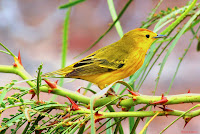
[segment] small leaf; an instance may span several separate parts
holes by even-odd
[[[9,98],[8,97],[8,102],[13,105],[15,104],[13,100]]]
[[[166,9],[171,12],[173,10],[170,8]]]
[[[20,112],[22,112],[22,110],[20,109],[17,110]]]
[[[18,80],[12,80],[13,83],[18,82]]]
[[[23,104],[24,101],[20,96],[20,100],[19,98],[20,102],[22,102]]]
[[[7,126],[8,125],[4,122],[1,123],[2,128],[3,126]]]
[[[44,123],[46,123],[46,121],[44,120],[41,121]]]
[[[3,118],[2,121],[5,122],[11,120],[8,118]]]
[[[1,105],[1,107],[5,108],[6,107],[5,103],[2,102]]]

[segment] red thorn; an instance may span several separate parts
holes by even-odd
[[[122,111],[126,111],[128,110],[124,107],[122,107]]]
[[[52,89],[48,89],[48,93],[50,94],[53,90]]]
[[[32,94],[31,99],[33,99],[34,98],[36,94],[34,94],[36,93]]]
[[[103,118],[98,118],[100,119],[96,119],[95,122],[95,123],[100,121],[101,120],[105,119]]]
[[[191,93],[189,88],[188,93]]]
[[[162,94],[161,100],[151,103],[149,104],[164,104],[168,102],[167,97],[164,97],[164,94]]]
[[[17,64],[15,63],[12,64],[14,65],[12,66],[17,67]]]
[[[185,124],[183,128],[185,128],[188,123],[192,118],[188,117],[186,117],[185,119],[184,117],[185,123]]]
[[[140,96],[140,94],[138,92],[134,92],[128,89],[125,90],[127,90],[134,96]]]
[[[76,91],[79,93],[80,93],[80,89],[82,88],[80,88]]]
[[[22,64],[20,50],[18,53],[18,62],[23,66]]]
[[[98,111],[95,113],[95,117],[99,118],[95,120],[95,123],[100,121],[101,120],[105,118],[101,118],[99,117],[104,115],[103,114],[99,114]]]
[[[36,95],[34,90],[32,88],[29,92],[31,95],[32,93],[31,99],[33,99],[35,95]]]
[[[87,106],[87,109],[90,109],[90,106]]]
[[[107,95],[114,96],[116,95],[111,91],[109,91],[108,90]]]
[[[70,98],[67,96],[66,96],[71,103],[72,104],[71,109],[73,111],[80,110],[79,106]]]
[[[44,80],[50,88],[55,89],[53,88],[57,88],[57,83],[55,81],[54,83],[49,81],[49,80],[44,79]],[[51,90],[51,92],[52,92],[52,91]]]
[[[55,83],[57,85],[59,80],[56,80]]]
[[[164,105],[162,106],[164,107],[158,107],[164,111],[169,111],[167,112],[171,111],[169,112],[175,111],[171,109]]]
[[[144,117],[141,117],[141,120],[144,121]]]

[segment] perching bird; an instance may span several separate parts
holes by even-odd
[[[121,39],[114,43],[104,47],[98,50],[79,61],[74,63],[73,64],[59,70],[44,74],[43,76],[47,77],[56,75],[60,75],[65,77],[68,78],[77,78],[81,79],[86,80],[95,84],[101,89],[105,88],[108,85],[116,81],[127,77],[135,73],[142,65],[144,61],[146,53],[152,44],[157,38],[162,38],[167,36],[163,35],[158,35],[155,33],[147,29],[140,28],[136,28],[136,29],[130,31],[125,34]]]

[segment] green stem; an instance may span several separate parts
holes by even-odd
[[[193,37],[190,42],[190,43],[185,51],[183,55],[180,59],[176,69],[175,74],[174,74],[169,87],[166,94],[169,94],[170,91],[175,78],[181,63],[183,59],[187,53],[189,49],[190,48],[192,43],[196,37],[197,34],[200,28],[200,26],[199,26]]]
[[[67,10],[65,19],[64,23],[63,34],[63,41],[62,45],[63,43],[62,48],[62,59],[61,68],[64,68],[66,65],[67,54],[68,48],[68,40],[69,26],[70,18],[71,8],[68,8],[68,12]],[[64,81],[63,77],[62,79],[61,77],[59,84],[59,86],[62,86]]]
[[[175,120],[164,129],[159,133],[161,134],[162,133],[167,129],[173,124],[177,121],[182,117],[187,115],[187,113],[196,108],[196,107],[200,107],[200,104],[197,104],[197,105],[193,107],[187,111],[183,113]],[[193,113],[197,113],[195,112],[198,111],[200,112],[200,110],[198,110],[188,113],[191,115]],[[198,114],[199,114],[199,113],[198,112]],[[193,117],[191,117],[191,118],[192,118]]]
[[[68,8],[67,13],[66,11],[66,16],[64,22],[63,30],[63,34],[62,49],[62,55],[61,62],[62,60],[61,64],[61,68],[64,68],[66,65],[67,54],[68,46],[68,38],[69,26],[70,18],[71,8]],[[60,78],[59,85],[60,86],[62,87],[64,82],[64,78]],[[55,100],[57,96],[55,95],[53,95],[50,100],[53,101]]]
[[[107,0],[108,5],[110,13],[112,17],[113,21],[117,19],[117,15],[114,5],[113,0]],[[118,20],[115,25],[117,31],[120,37],[121,39],[123,35],[123,31],[121,26],[119,20]]]
[[[177,24],[179,24],[187,15],[190,11],[191,9],[192,11],[192,9],[195,5],[197,1],[198,0],[194,0],[191,4],[186,10],[183,14],[182,13],[180,17],[175,20],[177,21],[175,21],[168,27],[162,32],[161,33],[161,34],[165,34],[169,31],[171,31],[171,29],[175,28]]]
[[[0,45],[9,52],[11,56],[16,57],[11,51],[0,42]]]
[[[101,35],[91,46],[77,56],[75,58],[79,57],[80,56],[88,51],[96,45],[109,31],[114,27],[116,23],[121,17],[126,10],[129,6],[133,0],[129,0],[119,14],[117,18],[110,26],[106,31],[106,32]]]
[[[120,123],[118,118],[114,118],[115,122],[118,122],[120,124],[117,124],[118,127],[116,131],[117,131],[118,129],[120,134],[124,134],[123,129],[121,124],[121,120]],[[114,109],[111,105],[107,105],[108,110],[111,112],[115,113]]]

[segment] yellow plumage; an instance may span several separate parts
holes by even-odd
[[[104,47],[98,50],[79,61],[71,65],[53,72],[52,72],[42,75],[47,77],[48,76],[61,75],[68,78],[77,78],[89,81],[99,86],[100,90],[104,88],[108,85],[116,81],[127,77],[135,73],[142,65],[144,61],[146,52],[147,52],[152,43],[158,38],[164,37],[166,36],[158,35],[150,30],[139,28],[132,30],[127,33],[118,41],[110,45]]]

